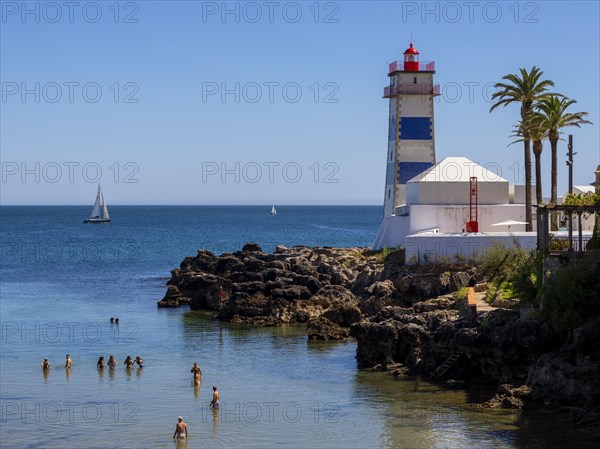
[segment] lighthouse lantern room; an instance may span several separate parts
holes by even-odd
[[[409,48],[404,52],[404,71],[419,71],[419,50],[415,49],[411,41]]]
[[[434,84],[435,62],[419,62],[419,52],[410,41],[410,46],[404,53],[404,62],[395,61],[389,65],[390,84],[384,88],[384,98],[389,98],[389,130],[386,181],[384,203],[384,216],[388,217],[396,214],[398,208],[406,203],[406,182],[435,164],[434,127],[434,97],[440,94],[439,84]]]

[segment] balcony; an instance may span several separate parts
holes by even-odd
[[[430,84],[424,83],[418,84],[406,83],[402,83],[404,84],[385,86],[384,89],[384,93],[383,97],[387,98],[401,94],[404,95],[431,95],[436,96],[440,95],[440,84]]]
[[[418,71],[422,71],[433,72],[435,71],[435,61],[426,61],[422,62],[419,62],[419,67]],[[400,71],[404,71],[404,61],[395,61],[389,64],[389,74]]]

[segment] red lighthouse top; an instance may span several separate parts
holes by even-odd
[[[408,54],[419,54],[419,52],[415,47],[414,49],[413,45],[411,41],[410,46],[404,53],[405,55]]]
[[[419,71],[419,51],[414,47],[411,40],[410,46],[404,53],[404,71]]]

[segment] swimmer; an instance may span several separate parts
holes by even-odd
[[[109,357],[108,366],[108,367],[112,369],[113,368],[117,368],[115,367],[119,364],[118,363],[114,358],[112,355]]]
[[[135,363],[137,363],[139,367],[139,368],[143,368],[143,361],[141,357],[140,356],[136,356]]]
[[[69,354],[66,355],[66,360],[65,367],[66,369],[70,369],[72,365],[72,361]]]
[[[97,369],[103,369],[105,366],[104,357],[102,356],[101,355],[97,363]]]
[[[193,375],[194,384],[195,383],[200,383],[202,379],[202,372],[197,362],[195,362],[191,370],[191,372]]]
[[[114,322],[114,317],[111,317],[110,319],[110,323],[113,324]]]
[[[45,358],[41,365],[44,371],[48,371],[51,367],[51,365],[48,359],[49,358]]]
[[[127,357],[124,362],[124,366],[129,369],[129,368],[133,367],[134,363],[130,356],[127,356]]]
[[[179,439],[183,439],[187,437],[187,426],[182,417],[180,415],[178,418],[178,422],[176,426],[175,432],[173,436],[174,440],[175,438]]]
[[[218,408],[219,406],[219,393],[216,386],[213,386],[213,396],[212,400],[210,404],[211,408]]]

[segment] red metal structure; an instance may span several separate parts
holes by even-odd
[[[467,232],[478,232],[478,206],[477,183],[477,177],[470,177],[470,215],[469,220],[466,224],[466,228]]]

